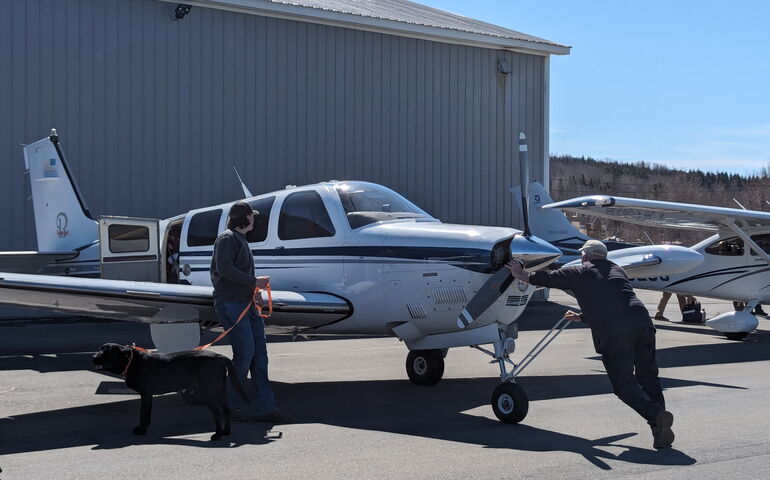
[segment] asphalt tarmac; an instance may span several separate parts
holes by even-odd
[[[416,479],[577,478],[768,478],[770,467],[770,421],[767,410],[770,393],[770,320],[761,319],[759,330],[740,342],[728,340],[705,326],[658,321],[658,361],[669,409],[675,414],[675,449],[660,452],[653,450],[650,430],[644,421],[614,396],[586,328],[570,327],[519,378],[530,399],[529,414],[519,426],[498,423],[488,402],[497,381],[497,365],[490,365],[486,356],[469,348],[453,349],[448,353],[444,379],[433,388],[411,385],[403,368],[407,349],[394,338],[298,338],[279,332],[269,335],[270,371],[280,407],[296,419],[292,424],[233,423],[233,434],[221,442],[208,441],[214,426],[207,408],[188,406],[175,394],[156,397],[151,428],[143,438],[130,434],[138,418],[139,399],[117,378],[92,371],[90,356],[105,341],[150,345],[145,326],[115,322],[55,321],[0,322],[0,480],[20,479],[225,478],[229,479],[402,478]],[[520,321],[522,329],[513,358],[518,361],[574,301],[554,291],[551,304],[533,305]],[[728,302],[701,299],[710,317],[732,308]],[[640,291],[640,295],[652,312],[661,294]],[[666,314],[676,321],[674,298]],[[215,346],[213,350],[230,355],[230,347]]]

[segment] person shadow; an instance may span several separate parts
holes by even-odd
[[[636,432],[621,433],[594,439],[590,439],[535,427],[528,425],[517,425],[512,428],[508,426],[515,434],[507,438],[494,440],[488,444],[487,448],[500,448],[536,452],[554,452],[559,451],[576,454],[582,457],[590,463],[603,470],[613,470],[606,460],[614,460],[629,463],[666,466],[681,465],[691,465],[696,463],[696,459],[676,449],[670,449],[657,451],[619,443],[624,440],[637,435]],[[626,449],[617,455],[600,447],[616,447]],[[488,422],[497,423],[488,418]]]

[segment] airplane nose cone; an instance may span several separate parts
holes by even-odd
[[[524,263],[526,268],[543,268],[559,258],[562,253],[559,249],[544,240],[534,236],[526,237],[522,235],[516,235],[511,243],[510,250],[511,258],[516,258],[521,259]]]

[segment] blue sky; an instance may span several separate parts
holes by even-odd
[[[416,0],[421,3],[572,46],[571,55],[551,57],[551,152],[630,162],[642,161],[660,163],[671,167],[752,174],[770,165],[770,30],[770,1],[650,0],[641,1],[493,0]]]

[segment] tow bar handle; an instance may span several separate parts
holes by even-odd
[[[548,345],[565,329],[568,327],[571,322],[566,317],[562,317],[527,354],[526,354],[518,365],[506,376],[505,380],[515,379],[539,354],[543,352]]]

